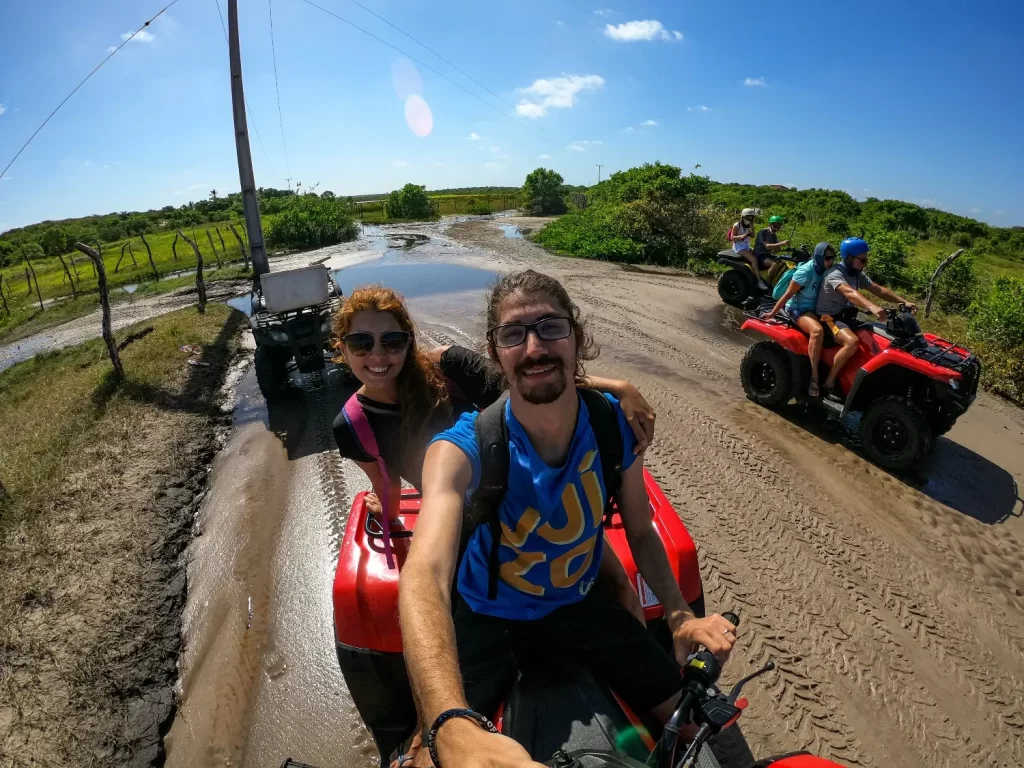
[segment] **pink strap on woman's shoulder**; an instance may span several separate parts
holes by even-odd
[[[380,454],[375,436],[357,395],[353,394],[344,406],[343,411],[347,422],[353,430],[358,441],[365,452],[371,455],[377,464],[383,480],[383,496],[380,500],[382,511],[381,527],[386,561],[389,568],[395,568],[390,539],[390,525],[389,508],[391,488],[391,478],[386,464]]]

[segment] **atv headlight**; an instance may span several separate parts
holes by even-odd
[[[289,343],[289,337],[287,333],[281,330],[270,329],[268,334],[272,340],[278,343],[286,344]]]

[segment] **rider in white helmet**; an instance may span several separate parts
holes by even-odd
[[[757,208],[744,208],[741,212],[741,218],[734,223],[728,234],[728,238],[732,244],[734,252],[742,256],[749,264],[761,290],[768,290],[768,285],[761,279],[758,265],[758,261],[751,248],[751,238],[754,234],[754,221],[759,212]]]

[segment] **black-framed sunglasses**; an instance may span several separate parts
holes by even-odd
[[[372,352],[378,338],[368,332],[354,332],[345,335],[342,340],[349,351],[356,356],[364,356]],[[400,354],[406,351],[410,341],[411,335],[408,331],[389,331],[380,335],[379,339],[382,350],[387,354]]]
[[[531,331],[535,333],[539,340],[554,341],[568,338],[573,332],[572,320],[568,317],[548,317],[533,323],[511,323],[497,326],[489,330],[487,334],[488,339],[498,348],[508,348],[518,346],[524,343]]]

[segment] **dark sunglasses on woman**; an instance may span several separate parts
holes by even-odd
[[[540,340],[553,341],[564,339],[572,334],[572,320],[567,317],[549,317],[530,324],[512,323],[496,326],[488,331],[488,338],[497,348],[508,348],[518,346],[525,342],[529,333],[533,331]]]
[[[348,350],[355,356],[365,356],[373,351],[377,339],[373,334],[366,332],[354,332],[344,335],[343,341]],[[387,354],[402,354],[409,345],[410,333],[406,331],[389,331],[380,335],[379,339],[382,350]]]

